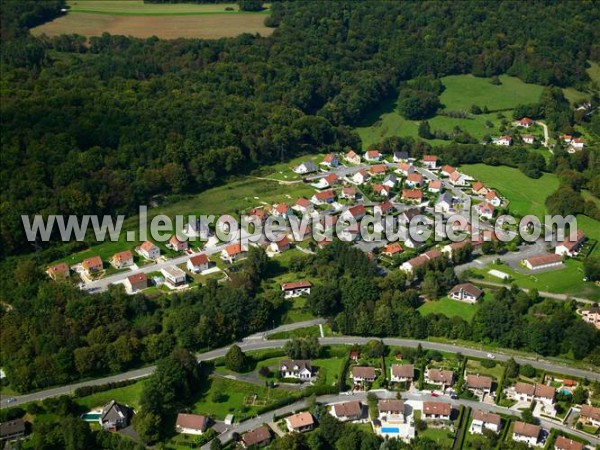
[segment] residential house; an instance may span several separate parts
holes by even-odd
[[[517,122],[517,126],[521,127],[528,128],[535,124],[535,121],[527,117],[525,117],[523,118],[518,120]]]
[[[268,215],[267,211],[263,208],[253,208],[245,215],[251,218],[256,218],[260,224],[264,223],[267,219]]]
[[[390,188],[394,188],[398,182],[397,177],[395,174],[388,174],[384,179],[383,183],[384,185],[389,187]]]
[[[292,378],[307,381],[311,379],[313,375],[312,365],[310,360],[285,360],[280,363],[279,369],[282,377],[285,378]]]
[[[24,420],[22,418],[18,418],[0,423],[0,443],[2,443],[17,439],[25,436],[26,432],[26,428]],[[11,446],[7,446],[8,449]]]
[[[359,223],[351,223],[347,225],[342,224],[342,228],[338,232],[338,238],[345,242],[352,242],[357,241],[360,237],[360,230],[361,228]]]
[[[409,156],[408,152],[402,151],[395,151],[393,154],[393,161],[394,163],[403,162],[407,162],[409,158]]]
[[[180,252],[183,251],[187,251],[189,247],[189,243],[187,241],[183,241],[179,239],[176,235],[174,235],[170,238],[169,243],[172,250]]]
[[[571,135],[566,134],[562,135],[562,137],[563,143],[570,144],[573,139],[573,136]]]
[[[293,298],[301,296],[310,294],[312,285],[310,281],[306,280],[299,281],[291,282],[281,284],[281,289],[284,294],[284,298]]]
[[[393,242],[395,243],[391,243],[384,247],[383,252],[382,250],[382,255],[390,256],[391,257],[399,254],[403,252],[403,248],[402,247],[398,242]]]
[[[138,249],[139,253],[146,259],[151,260],[157,260],[160,256],[160,249],[154,244],[150,241],[145,241]]]
[[[306,161],[294,168],[293,171],[298,174],[304,174],[313,173],[318,171],[318,167],[317,166],[314,162],[310,161]]]
[[[444,165],[441,171],[441,174],[448,177],[454,172],[457,170],[453,167],[449,165]]]
[[[521,138],[524,143],[529,144],[533,144],[535,141],[535,137],[532,135],[522,135]]]
[[[399,163],[396,171],[400,174],[404,176],[407,176],[412,173],[416,172],[416,170],[412,164],[408,163]]]
[[[339,160],[336,154],[332,153],[330,153],[325,156],[323,160],[320,164],[323,165],[327,167],[334,168],[338,166],[339,164]]]
[[[423,401],[423,418],[426,420],[450,420],[452,408],[451,404],[445,402]]]
[[[590,307],[592,308],[585,309],[581,311],[582,320],[586,321],[585,322],[593,324],[597,329],[600,329],[600,307]]]
[[[441,257],[441,253],[439,251],[434,249],[407,261],[402,264],[401,269],[402,270],[408,273],[413,273],[414,269],[424,265],[430,261]],[[404,242],[408,245],[408,240]]]
[[[352,150],[350,150],[345,156],[345,160],[350,163],[355,164],[360,164],[361,162],[361,157],[357,153]]]
[[[303,197],[300,197],[292,208],[303,214],[310,214],[313,210],[313,204],[307,199]]]
[[[441,180],[433,180],[429,182],[428,187],[428,192],[437,193],[439,193],[440,192],[442,188],[442,184]]]
[[[350,360],[354,361],[358,361],[358,360],[360,357],[360,352],[357,350],[352,350],[350,353]]]
[[[414,172],[416,173],[411,173],[407,175],[406,181],[406,185],[411,188],[420,187],[423,185],[423,181],[424,179],[422,174]]]
[[[463,248],[471,243],[467,240],[463,240],[458,242],[454,242],[446,245],[442,248],[442,252],[448,256],[449,258],[453,258],[454,252]],[[451,291],[449,294],[450,297],[456,300],[470,301],[470,295],[466,295],[461,300],[460,296],[460,292],[454,293]],[[453,290],[457,287],[462,285],[459,285],[454,287]]]
[[[480,217],[490,220],[493,218],[495,211],[495,207],[489,203],[485,202],[482,202],[475,206],[475,208]]]
[[[422,161],[424,166],[428,168],[429,169],[434,169],[437,167],[438,157],[435,155],[424,155]]]
[[[420,219],[426,217],[421,214],[421,210],[419,208],[413,207],[414,208],[407,209],[402,212],[399,216],[399,221],[404,224],[408,226],[412,220],[416,217]]]
[[[471,189],[474,195],[486,195],[488,192],[488,188],[482,183],[478,181],[477,181],[472,185]]]
[[[457,300],[463,301],[469,303],[475,303],[483,296],[484,292],[480,289],[470,283],[463,283],[455,286],[451,289],[448,296],[452,299]],[[463,241],[456,244],[465,244],[466,246],[467,241]]]
[[[272,436],[269,427],[264,425],[242,435],[241,439],[241,443],[244,448],[254,447],[253,448],[265,446],[271,442]]]
[[[247,255],[247,250],[242,247],[241,243],[234,243],[229,245],[224,249],[222,250],[221,255],[221,259],[227,262],[232,263],[244,259]]]
[[[336,184],[340,182],[339,177],[334,173],[329,173],[329,174],[322,178],[321,179],[319,184],[319,188],[321,189],[334,187],[335,185]]]
[[[570,143],[570,145],[568,151],[570,153],[576,153],[574,152],[579,151],[583,150],[585,144],[585,140],[581,138],[574,138]]]
[[[450,192],[445,192],[439,197],[434,206],[435,212],[443,213],[447,213],[453,210],[454,202],[454,198]]]
[[[526,423],[520,421],[516,421],[514,425],[513,434],[512,440],[519,442],[523,442],[531,446],[536,446],[538,441],[541,430],[541,427],[537,425]]]
[[[274,204],[271,213],[271,214],[276,217],[280,217],[284,218],[289,217],[292,213],[291,209],[289,205],[285,203]]]
[[[500,207],[502,203],[502,200],[500,196],[493,190],[488,190],[487,194],[485,196],[486,201],[490,204],[495,207]]]
[[[364,383],[373,383],[376,377],[375,369],[371,367],[361,366],[353,366],[351,376],[355,384]]]
[[[82,266],[86,274],[89,275],[95,272],[101,271],[103,268],[103,262],[99,256],[95,256],[86,259],[82,262]]]
[[[455,171],[450,174],[449,179],[450,183],[455,186],[467,186],[469,182],[466,176],[462,174],[457,171]]]
[[[563,436],[557,436],[554,446],[554,450],[583,450],[584,446],[583,444],[579,442]]]
[[[171,265],[161,269],[161,273],[164,277],[166,283],[173,287],[181,286],[186,284],[187,277],[185,272],[181,269],[175,265]]]
[[[184,234],[190,237],[199,237],[204,240],[208,239],[211,233],[208,224],[199,219],[193,219],[187,224],[185,229]],[[264,213],[265,213],[263,209],[259,209],[255,209]]]
[[[370,176],[366,170],[362,169],[361,169],[355,173],[352,178],[352,182],[353,182],[358,185],[362,185],[370,179]]]
[[[523,263],[528,269],[533,270],[547,269],[548,268],[559,267],[563,265],[563,258],[561,255],[553,254],[545,254],[541,255],[533,256],[523,260]]]
[[[512,397],[518,401],[525,402],[531,402],[533,399],[535,391],[535,385],[522,382],[517,382],[514,387],[509,393]]]
[[[543,384],[536,384],[534,392],[533,399],[538,402],[542,402],[551,406],[554,402],[556,394],[556,389],[551,386]]]
[[[175,426],[176,432],[184,434],[198,435],[202,435],[206,431],[209,420],[206,416],[200,415],[192,414],[178,413]]]
[[[512,137],[508,135],[504,135],[494,140],[493,142],[495,145],[504,146],[510,146],[512,143]]]
[[[330,412],[331,415],[337,419],[342,422],[352,421],[356,421],[362,419],[363,415],[363,404],[359,401],[350,401],[332,405]]]
[[[385,164],[378,164],[370,167],[369,170],[370,175],[374,177],[378,176],[382,176],[386,174],[387,170],[387,168]]]
[[[47,272],[51,279],[55,280],[64,280],[70,276],[70,270],[68,264],[64,263],[59,263],[55,265],[48,267]]]
[[[100,415],[99,422],[102,428],[108,431],[117,431],[128,426],[133,413],[129,407],[120,404],[113,400],[104,406]]]
[[[396,209],[394,205],[388,200],[387,200],[375,205],[373,209],[374,214],[379,214],[383,216],[392,212]]]
[[[586,236],[584,232],[578,229],[576,236],[572,239],[568,238],[564,240],[561,244],[557,245],[555,249],[555,254],[563,256],[566,255],[572,257],[577,255],[585,240]]]
[[[132,252],[128,250],[126,250],[113,255],[110,261],[111,265],[117,269],[119,269],[133,265],[134,263]]]
[[[315,424],[313,417],[310,412],[302,412],[288,417],[285,419],[287,427],[289,432],[300,432],[300,433],[312,430]]]
[[[269,246],[269,248],[272,253],[277,253],[275,254],[281,253],[290,249],[290,242],[287,236],[283,236],[282,238],[277,241],[272,242]]]
[[[390,193],[390,187],[386,185],[376,184],[373,185],[373,190],[375,194],[384,197],[388,197]]]
[[[595,407],[586,404],[581,407],[579,419],[582,423],[591,425],[596,427],[600,427],[600,407]]]
[[[355,200],[356,198],[356,188],[355,188],[351,186],[346,186],[348,187],[343,187],[340,196],[340,198],[350,199],[351,200]]]
[[[492,387],[492,378],[487,376],[471,375],[467,375],[465,384],[467,388],[472,391],[477,395],[490,394]]]
[[[403,400],[389,399],[380,399],[378,402],[378,418],[381,422],[394,423],[404,423],[405,419],[404,408],[405,408]]]
[[[486,429],[490,430],[495,433],[499,433],[501,426],[501,418],[499,415],[481,410],[477,409],[473,413],[473,419],[470,427],[469,432],[473,434],[483,434],[483,431]]]
[[[359,204],[353,206],[349,208],[345,211],[339,216],[341,220],[349,222],[356,221],[360,221],[366,214],[366,210],[364,204]]]
[[[418,204],[422,203],[423,199],[423,193],[421,190],[413,189],[404,189],[402,192],[401,199],[405,201]]]
[[[402,364],[392,364],[390,369],[391,373],[390,382],[406,382],[411,383],[414,378],[414,365],[410,364],[400,365]]]
[[[139,273],[128,276],[125,283],[126,290],[133,293],[147,288],[148,286],[148,282],[147,277],[145,273]]]
[[[210,260],[206,254],[201,254],[190,257],[187,263],[187,269],[194,273],[198,273],[202,272],[206,270],[210,267]]]
[[[365,161],[370,162],[376,162],[381,161],[382,157],[381,153],[377,150],[367,150],[369,151],[365,152],[364,157]]]
[[[441,385],[443,388],[454,385],[454,372],[450,370],[430,369],[426,369],[424,379],[426,384]]]
[[[316,193],[311,199],[311,202],[316,205],[329,204],[333,203],[335,200],[336,196],[334,191],[332,190],[327,190]]]

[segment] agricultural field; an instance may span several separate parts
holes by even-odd
[[[445,316],[451,318],[455,316],[459,316],[469,322],[471,321],[478,308],[478,304],[471,304],[451,299],[447,297],[444,297],[437,300],[425,302],[418,310],[424,316],[435,313],[444,315]]]
[[[446,88],[440,97],[443,107],[442,111],[468,111],[471,105],[475,104],[482,108],[486,106],[491,113],[478,115],[474,115],[469,118],[453,118],[443,115],[438,115],[429,120],[432,131],[438,129],[450,133],[456,125],[476,138],[481,139],[487,134],[499,134],[498,128],[501,121],[497,116],[500,110],[507,119],[512,120],[512,109],[516,106],[523,103],[533,103],[539,100],[543,87],[538,85],[525,83],[517,78],[504,75],[500,76],[501,84],[497,86],[490,83],[488,78],[478,78],[471,75],[458,75],[441,78],[442,82]],[[364,118],[363,124],[356,129],[362,140],[364,149],[374,143],[381,142],[385,137],[394,136],[408,136],[417,137],[419,122],[406,119],[397,112],[395,99],[390,99],[383,102],[378,109],[374,111]],[[449,141],[432,139],[427,141],[433,145],[445,144]],[[493,127],[485,125],[488,121],[492,123]]]
[[[31,30],[34,35],[42,35],[55,36],[63,34],[79,34],[85,36],[99,36],[106,32],[115,35],[127,35],[142,38],[156,36],[163,39],[190,38],[216,39],[224,37],[233,37],[242,33],[257,33],[263,36],[269,36],[274,29],[264,26],[264,20],[268,13],[267,9],[261,12],[241,12],[235,4],[146,4],[139,0],[117,0],[113,1],[79,0],[68,2],[69,10],[66,15]],[[232,8],[231,12],[225,8]]]

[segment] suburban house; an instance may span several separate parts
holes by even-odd
[[[401,199],[409,202],[416,203],[421,203],[423,200],[423,193],[421,190],[413,189],[404,189],[402,192]]]
[[[442,256],[438,250],[434,249],[423,254],[411,259],[407,261],[402,264],[401,269],[402,270],[408,273],[412,273],[414,269],[419,267],[425,264],[430,261],[438,258]],[[405,241],[405,244],[408,244],[409,240]]]
[[[399,364],[392,364],[390,369],[391,373],[390,382],[412,382],[414,378],[414,365],[410,364],[403,365]]]
[[[295,204],[292,208],[303,214],[311,213],[313,210],[313,204],[307,199],[303,197],[302,197],[297,200]]]
[[[437,193],[439,193],[440,192],[442,188],[442,184],[441,180],[432,180],[428,185],[428,192]]]
[[[375,370],[373,367],[359,366],[353,366],[351,376],[355,384],[369,382],[367,383],[371,383],[375,380],[376,376]]]
[[[593,324],[596,328],[600,329],[600,307],[590,307],[592,308],[582,310],[581,313],[582,318],[585,322]]]
[[[291,378],[303,380],[305,381],[310,380],[313,374],[312,369],[311,361],[307,360],[285,360],[280,363],[280,367],[279,367],[282,378]]]
[[[273,253],[277,254],[286,251],[290,249],[290,242],[287,236],[283,236],[282,238],[277,241],[272,242],[269,246],[269,250]]]
[[[532,402],[535,391],[535,385],[522,382],[517,382],[513,389],[514,392],[512,396],[519,401],[528,402]]]
[[[437,167],[438,157],[435,155],[424,155],[422,161],[424,166],[430,169],[434,169]]]
[[[348,401],[350,402],[338,403],[333,405],[330,411],[331,415],[340,421],[344,422],[349,421],[354,421],[362,419],[363,415],[363,404],[359,401]]]
[[[442,248],[442,252],[452,259],[454,252],[463,248],[470,244],[468,240],[462,240],[464,241],[455,242],[446,245]],[[460,296],[452,292],[456,287],[461,285],[457,285],[450,291],[449,296],[454,299],[458,300],[469,301],[469,295],[461,299]]]
[[[406,185],[409,187],[421,187],[423,184],[423,177],[424,176],[419,173],[416,172],[408,174],[408,175],[406,179]]]
[[[577,441],[567,438],[563,436],[558,436],[555,441],[554,448],[556,450],[583,450],[584,446],[583,444]]]
[[[59,263],[55,265],[48,267],[47,272],[51,279],[56,280],[64,280],[70,276],[70,270],[68,264],[64,263]]]
[[[272,436],[269,427],[265,425],[250,431],[241,436],[241,443],[244,448],[253,447],[262,447],[270,443]]]
[[[465,384],[467,388],[477,395],[490,394],[492,387],[492,378],[487,376],[471,375],[467,375]]]
[[[361,169],[355,173],[352,178],[352,180],[355,184],[360,185],[364,184],[366,182],[370,179],[370,176],[366,170],[362,169]]]
[[[495,207],[500,207],[502,203],[502,201],[501,197],[497,195],[497,193],[493,190],[489,190],[485,196],[485,198],[487,202]]]
[[[539,436],[541,431],[541,427],[537,425],[525,423],[520,421],[516,421],[514,425],[513,435],[512,440],[519,442],[523,442],[531,446],[536,446],[538,441]]]
[[[585,140],[581,138],[575,138],[570,142],[569,153],[574,153],[583,149],[585,144]]]
[[[340,215],[340,220],[346,221],[350,221],[354,220],[359,221],[365,216],[366,212],[365,206],[363,204],[359,204],[349,208]]]
[[[25,436],[26,432],[26,428],[24,420],[21,418],[11,420],[0,423],[0,443],[20,438]]]
[[[455,171],[450,174],[449,179],[450,183],[454,185],[455,186],[467,186],[468,184],[468,180],[466,176],[462,174],[457,171]]]
[[[382,157],[381,153],[377,150],[367,150],[369,151],[365,152],[364,157],[365,161],[370,162],[376,162],[380,161]]]
[[[504,135],[492,141],[495,145],[504,146],[510,146],[512,143],[512,137],[508,135]]]
[[[320,181],[321,186],[322,184],[322,188],[329,188],[340,182],[339,178],[335,173],[331,173],[323,177]]]
[[[400,162],[404,162],[408,161],[409,156],[408,152],[402,151],[395,151],[393,154],[393,162],[397,163]]]
[[[373,190],[377,195],[385,197],[388,197],[390,193],[390,187],[386,185],[376,184],[373,185]]]
[[[369,173],[373,176],[380,176],[384,175],[387,171],[387,168],[385,164],[376,164],[378,165],[374,165],[369,168]]]
[[[118,269],[130,266],[134,264],[133,256],[131,251],[127,250],[113,255],[110,261],[111,265],[117,269]]]
[[[346,186],[348,187],[343,187],[340,196],[340,198],[342,198],[354,200],[356,197],[356,188],[355,188],[351,186]]]
[[[517,126],[527,128],[535,124],[535,121],[527,117],[525,117],[517,121]]]
[[[209,419],[205,416],[201,415],[180,413],[177,416],[175,428],[178,433],[196,435],[202,435],[206,431]]]
[[[483,202],[478,204],[475,208],[480,217],[490,220],[494,217],[495,207],[489,203],[485,202]]]
[[[501,426],[501,418],[499,415],[484,411],[480,410],[475,410],[473,413],[473,419],[470,427],[469,432],[473,434],[483,434],[483,430],[486,429],[493,431],[495,433],[499,433]]]
[[[535,141],[535,137],[532,135],[522,135],[521,138],[524,143],[529,144],[533,144]]]
[[[179,239],[176,235],[174,235],[170,238],[169,242],[171,249],[178,252],[187,251],[189,247],[189,243],[187,241],[183,241]]]
[[[288,417],[285,419],[287,427],[289,432],[304,432],[312,430],[314,426],[314,420],[312,415],[308,412],[302,412]]]
[[[600,426],[600,407],[595,407],[585,404],[587,405],[582,405],[579,418],[580,421],[585,424],[589,424],[598,427]]]
[[[171,265],[161,269],[161,273],[164,277],[166,283],[173,287],[181,286],[186,284],[186,273],[181,269],[175,265]]]
[[[210,260],[206,254],[201,254],[190,257],[187,263],[187,269],[191,272],[195,273],[199,273],[206,270],[210,267]]]
[[[298,174],[306,174],[315,172],[319,171],[317,166],[314,162],[310,161],[307,161],[302,163],[293,169],[294,172]]]
[[[350,163],[355,164],[360,164],[361,160],[361,157],[357,153],[352,150],[350,150],[345,156],[345,160]]]
[[[329,167],[337,167],[339,164],[339,160],[337,156],[333,153],[330,153],[325,156],[323,160],[320,164]]]
[[[454,172],[457,170],[453,167],[449,165],[444,165],[441,171],[441,174],[448,177]]]
[[[528,269],[533,270],[548,269],[546,268],[558,267],[563,265],[563,256],[556,254],[545,254],[531,257],[523,260],[523,263]]]
[[[285,203],[274,204],[271,213],[271,214],[276,217],[281,217],[285,218],[289,216],[291,213],[291,208]]]
[[[382,399],[378,401],[378,419],[383,422],[398,422],[405,423],[404,404],[403,400],[388,399]]]
[[[352,350],[350,353],[350,359],[353,361],[358,361],[358,360],[360,357],[360,352],[357,350]]]
[[[513,397],[519,401],[530,402],[534,400],[542,402],[546,404],[553,404],[556,392],[554,387],[542,384],[534,384],[536,385],[521,382],[517,382],[514,387]]]
[[[298,297],[302,295],[309,295],[311,290],[312,285],[310,281],[306,280],[299,281],[291,282],[281,284],[281,289],[284,293],[284,298],[293,298]]]
[[[142,273],[138,273],[133,275],[128,276],[125,282],[126,289],[130,292],[134,292],[148,288],[148,282],[146,274]]]
[[[488,192],[488,188],[482,183],[478,181],[477,181],[472,185],[471,189],[474,195],[486,195]]]
[[[441,385],[443,388],[447,386],[452,386],[454,383],[454,372],[450,370],[426,369],[424,379],[427,384]]]
[[[260,223],[264,223],[267,219],[268,215],[267,211],[263,208],[252,208],[246,215],[249,217],[256,217]]]
[[[454,197],[448,192],[446,192],[440,196],[436,202],[434,206],[435,212],[439,212],[444,213],[450,212],[453,208],[454,202]]]
[[[543,384],[536,384],[533,399],[536,401],[545,403],[550,405],[554,403],[556,393],[556,389],[551,386]]]
[[[397,177],[395,174],[389,174],[384,178],[383,185],[387,186],[391,188],[394,188],[398,182]]]
[[[394,256],[399,254],[403,252],[403,248],[402,247],[398,242],[388,244],[386,247],[385,246],[382,252],[382,255],[391,256],[389,257]]]
[[[475,303],[483,296],[484,292],[480,289],[470,283],[463,283],[455,286],[451,289],[448,296],[452,299],[466,302],[471,303]]]
[[[229,263],[233,263],[242,259],[247,256],[247,250],[243,249],[242,245],[239,243],[229,244],[225,249],[222,250],[221,255],[221,259]]]
[[[315,194],[311,198],[311,202],[316,205],[326,204],[330,204],[334,202],[335,200],[335,192],[332,190],[324,190],[326,191],[322,191]]]
[[[556,246],[555,250],[555,254],[563,256],[566,255],[572,257],[577,255],[586,238],[585,233],[579,229],[575,237],[572,241],[570,237],[566,239],[560,244]]]
[[[128,426],[133,413],[129,407],[122,405],[113,400],[104,406],[100,415],[99,422],[103,429],[109,431],[117,431]]]
[[[82,262],[82,266],[84,270],[88,275],[94,272],[102,271],[103,267],[103,263],[100,257],[98,256],[94,256],[86,259]]]
[[[409,163],[399,163],[397,168],[397,172],[404,176],[408,176],[410,174],[415,172],[417,170]]]
[[[200,219],[190,220],[190,221],[185,228],[184,234],[190,237],[201,237],[201,239],[208,239],[211,233],[209,228],[207,224],[203,222]],[[264,209],[255,208],[247,215],[252,215],[252,211],[261,211],[264,213]]]
[[[139,253],[145,258],[149,260],[154,260],[160,258],[160,249],[156,245],[149,241],[145,241],[138,249]]]
[[[389,200],[387,200],[375,205],[373,209],[374,214],[378,214],[383,215],[393,212],[396,208],[395,207]]]
[[[452,407],[450,403],[443,402],[423,401],[423,418],[426,420],[450,420],[451,413]]]

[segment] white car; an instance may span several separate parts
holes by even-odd
[[[491,359],[495,359],[495,356],[493,354],[489,353],[487,354],[487,358]]]

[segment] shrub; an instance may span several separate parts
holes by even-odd
[[[481,361],[481,366],[483,366],[485,368],[492,368],[496,366],[496,362],[492,360],[488,359]]]
[[[523,365],[520,369],[519,373],[524,376],[530,378],[535,377],[536,373],[536,372],[535,368],[528,364],[527,365]]]

